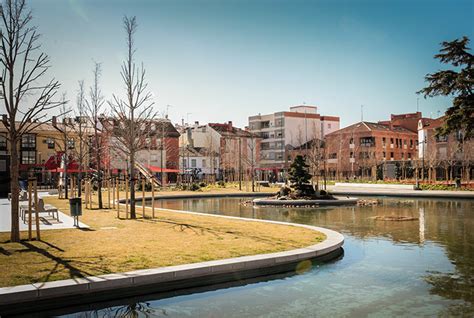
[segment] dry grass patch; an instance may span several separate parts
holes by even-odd
[[[36,242],[8,243],[9,233],[0,233],[0,286],[7,286],[88,276],[204,261],[288,250],[310,245],[324,240],[324,234],[298,227],[231,220],[213,217],[182,214],[156,209],[156,218],[131,220],[117,219],[115,210],[110,209],[96,210],[83,209],[81,221],[89,225],[90,229],[51,230],[42,232],[42,241]],[[62,212],[69,213],[68,200],[60,200],[55,197],[46,197],[45,202],[57,206]],[[141,213],[141,208],[137,208],[137,212]],[[123,216],[125,208],[121,207]],[[148,209],[147,216],[152,213]],[[21,234],[26,239],[26,233]]]

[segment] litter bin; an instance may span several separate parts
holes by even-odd
[[[82,203],[81,198],[71,198],[70,200],[69,198],[70,206],[70,210],[71,216],[81,216],[82,214]]]

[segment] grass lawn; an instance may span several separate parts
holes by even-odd
[[[19,243],[9,243],[9,233],[0,233],[0,286],[8,286],[128,271],[133,270],[190,263],[264,253],[277,252],[307,246],[324,240],[324,234],[301,228],[289,226],[221,219],[214,217],[181,214],[155,209],[156,219],[141,218],[141,208],[137,207],[138,219],[134,220],[118,219],[114,209],[83,209],[81,221],[89,225],[90,229],[49,230],[41,233],[42,241],[23,241]],[[45,202],[55,206],[65,213],[69,213],[69,205],[67,200],[60,200],[56,197],[46,197]],[[236,192],[232,188],[215,192]],[[22,232],[22,238],[26,238],[28,233]],[[124,216],[124,206],[120,208]],[[146,213],[151,216],[151,208]],[[174,194],[185,193],[173,191]],[[106,192],[104,196],[104,202],[107,198]],[[161,192],[156,195],[169,193]]]

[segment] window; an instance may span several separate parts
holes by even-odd
[[[21,148],[24,149],[36,149],[36,136],[32,134],[24,134],[22,137],[21,144]]]
[[[386,158],[386,152],[383,152],[383,158]]]
[[[410,148],[413,148],[413,140],[410,139]]]
[[[448,140],[448,136],[446,135],[444,136],[436,136],[435,139],[436,137],[436,142],[447,142]]]
[[[386,144],[386,139],[384,136],[382,139],[382,145],[385,146]]]
[[[375,146],[375,137],[363,137],[361,138],[360,139],[360,145],[364,147],[371,147]]]
[[[354,153],[352,152],[350,152],[350,158],[354,158]]]
[[[353,138],[351,136],[350,140],[350,144],[353,144],[354,142]]]
[[[7,139],[5,135],[0,135],[0,150],[6,150],[7,148]]]
[[[408,159],[411,159],[411,153],[408,153]]]
[[[405,156],[405,154],[403,153],[401,153],[401,159],[403,160]]]
[[[337,159],[337,153],[332,153],[330,154],[329,155],[329,159]]]
[[[194,168],[196,167],[196,159],[191,159],[191,167]]]
[[[391,158],[394,158],[394,152],[391,152],[390,155]]]
[[[36,151],[21,151],[21,164],[35,164],[36,162]]]
[[[456,133],[456,138],[458,142],[459,142],[463,141],[464,137],[464,135],[462,131],[460,130],[459,129]]]
[[[407,145],[407,141],[405,138],[403,141],[403,145],[406,146]]]
[[[202,167],[205,168],[207,167],[206,159],[202,159]]]
[[[370,156],[369,152],[360,152],[359,155],[359,159],[369,159],[370,157]]]
[[[67,142],[67,145],[68,149],[74,149],[75,147],[75,140],[73,138],[69,138]]]
[[[394,144],[394,139],[392,138],[390,138],[390,143],[393,144]]]
[[[55,142],[53,138],[47,138],[45,141],[48,147],[48,149],[55,149]]]
[[[186,168],[187,166],[187,162],[185,158],[183,158],[182,163],[183,167]]]

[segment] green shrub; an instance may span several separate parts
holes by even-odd
[[[200,188],[199,184],[193,183],[189,188],[189,190],[194,191],[198,191]]]

